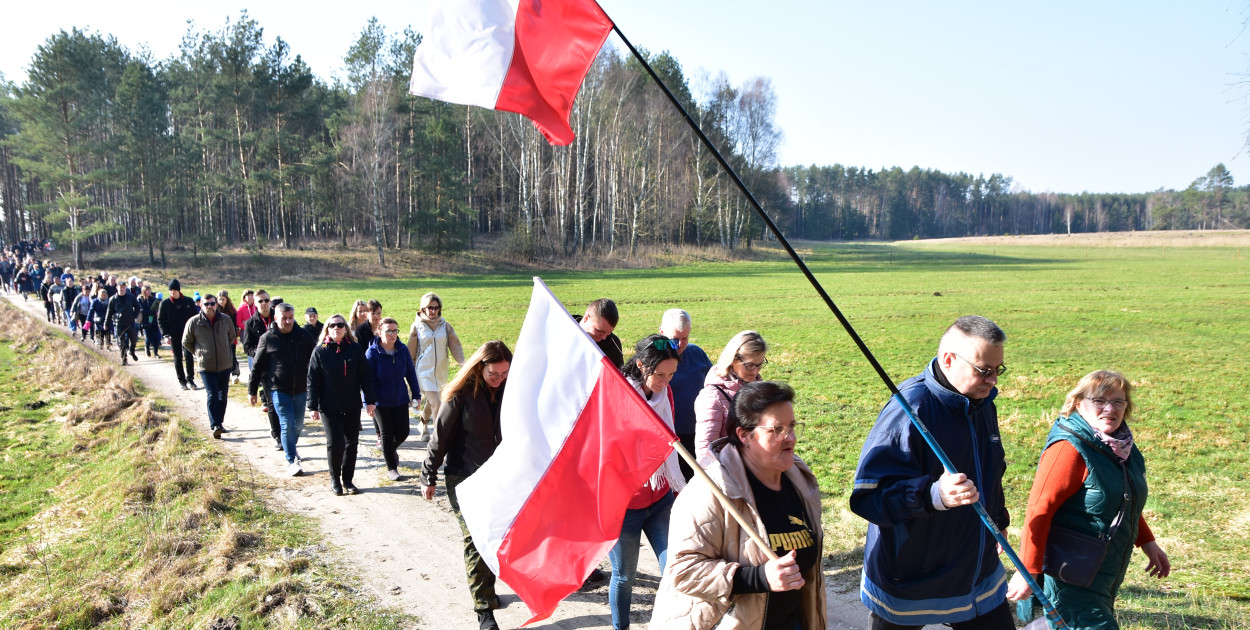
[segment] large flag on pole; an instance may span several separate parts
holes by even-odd
[[[530,118],[551,144],[567,145],[575,138],[569,123],[573,102],[586,74],[612,28],[612,22],[594,0],[431,0],[431,17],[428,30],[416,51],[410,89],[412,94],[455,103],[471,105],[518,113]]]
[[[677,439],[580,327],[541,280],[536,277],[531,302],[518,339],[501,407],[502,441],[492,457],[457,489],[461,512],[481,557],[522,599],[534,615],[526,624],[548,618],[561,600],[579,588],[594,567],[616,543],[628,501],[669,456]]]

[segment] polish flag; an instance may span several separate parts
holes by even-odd
[[[614,25],[594,0],[430,0],[431,16],[428,30],[415,54],[410,93],[444,101],[518,113],[530,118],[551,144],[565,146],[575,139],[569,121],[574,99],[589,68]]]
[[[518,339],[501,407],[502,441],[491,458],[457,489],[461,512],[479,552],[493,571],[519,595],[534,615],[525,625],[548,618],[561,600],[578,589],[595,566],[617,542],[628,501],[669,456],[677,439],[540,280],[536,277],[531,302]]]

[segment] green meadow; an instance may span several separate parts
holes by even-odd
[[[1131,425],[1148,462],[1151,492],[1146,515],[1175,568],[1168,580],[1147,580],[1141,555],[1136,554],[1119,608],[1126,628],[1244,627],[1250,612],[1250,491],[1246,384],[1250,384],[1250,248],[1175,245],[1103,247],[1091,242],[1054,239],[1037,244],[944,242],[891,244],[804,244],[800,253],[896,383],[916,374],[934,355],[939,334],[957,316],[974,313],[991,317],[1009,333],[1006,361],[1010,371],[1000,380],[998,406],[1009,460],[1008,503],[1020,521],[1041,445],[1065,394],[1083,374],[1102,367],[1122,371],[1135,382],[1137,411]],[[598,296],[615,298],[623,316],[616,331],[626,345],[656,330],[664,309],[686,308],[694,318],[693,340],[714,359],[730,336],[745,328],[760,330],[771,345],[765,377],[790,382],[799,394],[798,411],[809,426],[798,451],[822,480],[829,546],[839,584],[854,588],[865,525],[845,508],[860,446],[889,392],[792,262],[774,254],[755,261],[684,264],[660,269],[538,273],[575,315]],[[347,313],[356,298],[375,298],[406,328],[426,290],[441,294],[445,312],[469,350],[488,339],[516,340],[532,288],[531,273],[491,273],[386,279],[332,278],[266,287],[301,308],[314,304],[322,314]]]

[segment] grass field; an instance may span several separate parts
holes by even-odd
[[[240,468],[133,383],[118,367],[86,351],[4,302],[0,304],[0,628],[42,629],[47,628],[391,628],[410,625],[409,617],[382,608],[350,586],[325,560],[327,552],[315,522],[268,508],[266,488],[245,468]]]
[[[1085,373],[1102,367],[1122,371],[1137,385],[1134,432],[1147,460],[1151,493],[1146,514],[1174,566],[1173,576],[1160,582],[1143,578],[1144,560],[1136,554],[1119,607],[1125,628],[1245,628],[1250,617],[1250,457],[1250,410],[1245,389],[1250,379],[1250,238],[1241,232],[1218,240],[1046,239],[862,244],[805,244],[803,256],[893,379],[899,382],[917,373],[934,354],[941,331],[956,317],[974,312],[994,319],[1009,333],[1006,362],[1010,369],[1000,382],[999,411],[1008,457],[1008,505],[1021,520],[1040,447],[1067,390]],[[540,273],[555,293],[576,314],[590,299],[614,297],[623,312],[617,332],[626,345],[656,329],[663,310],[679,306],[693,313],[694,341],[714,357],[731,334],[748,327],[761,331],[771,345],[765,377],[789,381],[799,393],[798,411],[810,427],[798,449],[820,478],[825,498],[829,553],[848,567],[838,575],[848,584],[855,582],[865,524],[845,508],[859,448],[889,392],[791,262],[766,255],[755,261],[694,263],[657,269]],[[437,291],[468,350],[489,339],[515,340],[528,302],[532,273],[493,273],[379,278],[337,277],[276,283],[266,288],[301,308],[314,304],[323,316],[347,310],[356,298],[377,298],[406,328],[424,291]],[[224,287],[239,296],[243,284],[233,279]],[[189,290],[224,288],[211,281]],[[283,265],[275,254],[268,264]]]

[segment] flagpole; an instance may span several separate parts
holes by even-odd
[[[894,398],[941,462],[947,474],[957,474],[957,470],[886,372],[862,339],[813,274],[735,171],[641,54],[613,21],[613,30],[684,118],[688,125],[725,171],[813,287],[824,301],[892,394]],[[1007,539],[990,517],[981,502],[971,504],[983,523],[1025,579],[1042,606],[1046,616],[1059,630],[1066,630],[1070,627],[1065,623],[1011,546]],[[744,528],[750,532],[754,528]]]
[[[764,552],[771,561],[779,558],[771,547],[758,533],[754,524],[749,524],[745,518],[719,486],[707,474],[689,451],[685,449],[678,439],[670,443],[679,455],[711,489],[722,505],[738,523],[742,529]]]

